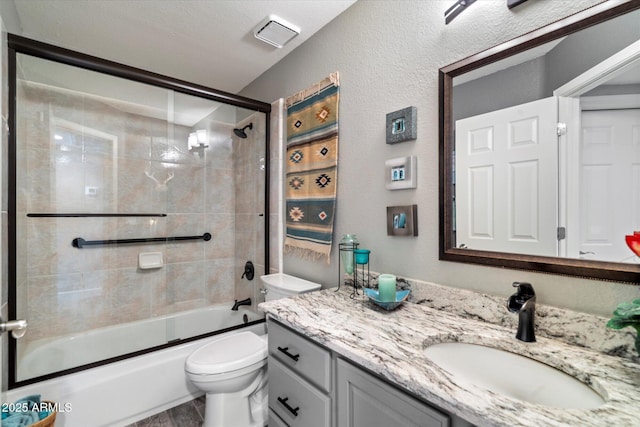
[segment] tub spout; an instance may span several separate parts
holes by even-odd
[[[251,299],[252,298],[248,298],[240,301],[236,300],[235,300],[234,304],[231,310],[236,311],[237,311],[239,306],[246,305],[250,306],[252,304]]]
[[[516,338],[525,342],[536,342],[534,326],[536,296],[533,287],[528,283],[522,283],[516,282],[512,285],[518,288],[517,293],[508,298],[507,303],[508,310],[515,313],[518,313],[519,319]]]

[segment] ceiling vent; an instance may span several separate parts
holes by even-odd
[[[254,36],[259,39],[271,45],[281,48],[289,41],[300,33],[300,29],[273,15],[269,15],[254,31]]]

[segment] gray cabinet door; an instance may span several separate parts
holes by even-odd
[[[337,359],[337,397],[338,427],[399,427],[403,426],[436,427],[449,427],[450,423],[449,417],[418,400],[392,387],[383,381],[341,359]]]

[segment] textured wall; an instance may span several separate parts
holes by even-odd
[[[510,11],[503,0],[480,0],[445,27],[443,14],[453,1],[377,1],[361,0],[242,91],[242,95],[268,101],[287,96],[307,87],[334,71],[340,71],[341,89],[340,118],[340,150],[337,217],[334,237],[336,241],[345,233],[357,233],[362,246],[372,250],[370,269],[498,295],[512,294],[511,281],[531,281],[537,290],[539,302],[608,316],[619,301],[638,297],[638,288],[629,285],[438,261],[438,68],[454,62],[600,2],[596,0],[565,1],[532,0]],[[417,190],[385,191],[383,170],[385,159],[417,155],[419,184]],[[418,111],[418,140],[390,146],[385,144],[385,114],[409,106],[416,106]],[[394,238],[386,236],[385,207],[389,206],[418,204],[420,235],[416,238]],[[337,279],[337,255],[334,249],[330,265],[305,261],[293,256],[285,256],[285,271],[334,287]]]

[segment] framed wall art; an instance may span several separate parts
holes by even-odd
[[[387,235],[394,236],[418,236],[417,211],[417,205],[409,205],[405,206],[387,206]]]
[[[393,144],[417,139],[417,108],[412,106],[390,113],[386,114],[386,144]]]
[[[404,157],[387,160],[385,163],[385,187],[389,190],[395,190],[415,188],[417,187],[417,160],[415,156],[411,156],[409,157]]]

